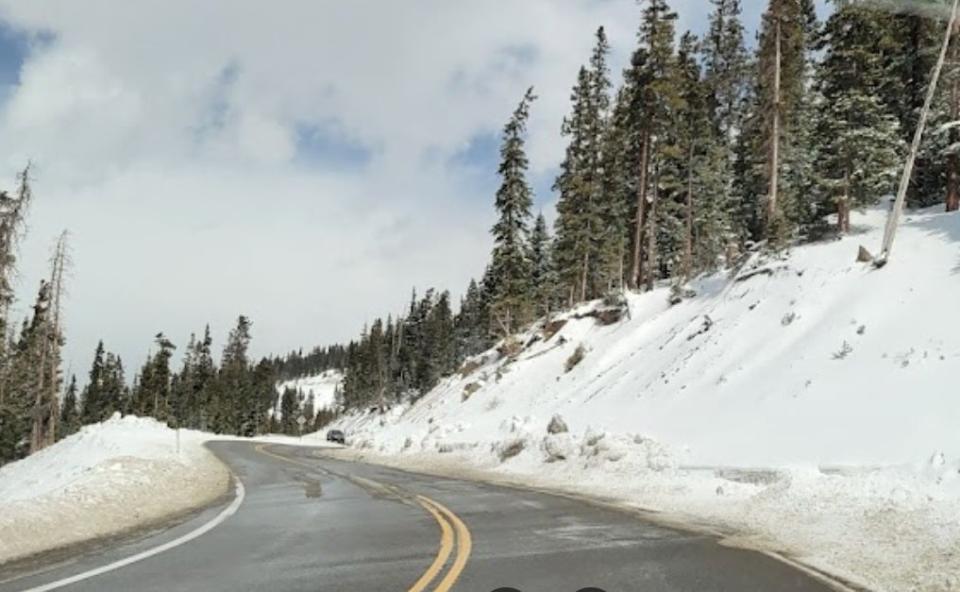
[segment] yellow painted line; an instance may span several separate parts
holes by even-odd
[[[302,466],[309,468],[315,468],[310,465],[306,463],[299,461],[271,452],[265,448],[269,444],[260,444],[255,447],[256,451],[268,456],[290,463]]]
[[[465,568],[472,550],[472,540],[470,532],[463,521],[453,512],[438,502],[423,496],[417,496],[420,501],[432,506],[438,510],[453,524],[457,535],[457,554],[453,564],[445,576],[435,588],[433,592],[449,592],[456,582]]]
[[[441,514],[438,510],[421,500],[419,504],[432,515],[439,525],[441,529],[441,541],[439,550],[437,556],[427,570],[409,590],[408,592],[423,592],[438,574],[446,563],[453,549],[454,539],[453,529],[449,523]]]
[[[472,551],[472,540],[470,532],[466,525],[456,514],[440,503],[421,495],[417,495],[417,501],[437,522],[441,530],[441,540],[437,555],[427,570],[407,592],[423,592],[437,576],[447,562],[453,550],[454,542],[456,542],[457,552],[453,564],[442,580],[434,587],[434,592],[449,592],[456,582],[465,568]],[[310,468],[316,468],[306,463],[302,462],[268,451],[266,443],[255,446],[256,451],[286,462]]]

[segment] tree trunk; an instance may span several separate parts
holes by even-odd
[[[643,284],[643,268],[642,263],[643,253],[642,244],[645,219],[647,172],[648,168],[649,134],[645,134],[642,142],[639,181],[637,191],[637,216],[634,236],[633,261],[631,277],[631,283],[633,287],[638,288]]]
[[[693,201],[692,197],[693,189],[693,169],[694,151],[695,143],[691,142],[689,150],[688,161],[687,179],[685,227],[683,264],[683,276],[685,281],[689,281],[692,274],[693,262],[692,264],[693,250]]]
[[[658,184],[659,176],[658,165],[654,166],[653,184],[649,206],[647,235],[648,243],[647,251],[648,261],[646,279],[646,287],[648,291],[653,290],[657,272],[657,214]]]
[[[842,234],[849,233],[850,229],[850,210],[849,191],[850,187],[849,182],[849,173],[845,173],[844,182],[843,194],[837,201],[837,229]]]
[[[581,269],[580,288],[580,303],[587,300],[588,267],[589,265],[589,242],[584,250]],[[588,236],[589,238],[589,231]]]
[[[954,150],[947,155],[947,191],[945,206],[947,212],[957,211],[960,207],[960,169],[960,159]],[[950,92],[950,120],[954,122],[960,120],[960,77],[955,70],[952,78]],[[957,68],[959,53],[958,49],[960,45],[955,38],[951,45],[950,54],[953,67]],[[949,141],[951,146],[956,146],[960,139],[960,133],[955,126],[949,130]],[[955,36],[958,28],[954,27]]]
[[[775,38],[774,94],[773,99],[772,129],[770,151],[770,179],[767,208],[767,225],[771,224],[775,219],[777,208],[779,176],[780,115],[781,105],[781,29],[780,16],[777,15]]]

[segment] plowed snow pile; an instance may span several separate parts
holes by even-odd
[[[885,212],[872,210],[854,220],[862,225],[845,239],[796,248],[780,258],[756,258],[738,270],[700,279],[691,285],[695,294],[671,306],[668,288],[628,296],[629,314],[618,320],[596,302],[523,334],[519,353],[504,355],[494,349],[472,361],[412,405],[348,416],[337,423],[368,459],[410,468],[504,480],[608,497],[629,505],[658,510],[676,519],[726,534],[730,543],[773,551],[870,587],[890,591],[960,589],[960,215],[930,211],[910,214],[899,232],[893,258],[883,270],[855,262],[858,245],[879,246]]]
[[[175,431],[152,419],[115,416],[108,421],[93,425],[26,459],[0,468],[0,563],[42,551],[124,531],[168,518],[213,501],[227,492],[231,477],[226,469],[202,444],[210,435],[181,430],[179,455]]]

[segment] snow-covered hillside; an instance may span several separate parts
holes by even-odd
[[[26,459],[0,467],[0,563],[37,552],[123,531],[165,518],[210,502],[227,492],[230,481],[229,471],[201,445],[210,435],[181,430],[179,450],[175,431],[152,419],[116,416],[107,421],[84,427],[81,431]],[[156,495],[160,487],[164,495]]]
[[[697,295],[670,306],[668,288],[628,296],[630,317],[606,325],[590,314],[598,302],[564,315],[549,327],[537,326],[521,339],[526,346],[518,355],[505,357],[492,349],[408,408],[395,408],[385,415],[355,414],[337,421],[353,445],[383,462],[446,472],[482,470],[484,475],[616,498],[624,502],[693,517],[728,532],[737,532],[739,544],[777,550],[877,588],[941,590],[960,585],[960,333],[960,216],[930,211],[907,215],[888,266],[880,270],[855,262],[858,244],[877,248],[886,214],[876,209],[857,217],[854,236],[795,249],[781,258],[754,261],[738,271],[700,279],[691,286]],[[561,420],[549,434],[547,425],[556,414]],[[580,347],[583,359],[567,371]]]
[[[277,407],[279,410],[279,398],[286,389],[291,388],[304,396],[304,404],[312,398],[314,411],[318,411],[327,408],[332,409],[335,405],[335,393],[343,378],[342,373],[338,370],[327,370],[318,375],[304,377],[277,383],[278,401]]]

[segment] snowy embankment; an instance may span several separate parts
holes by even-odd
[[[878,246],[885,214],[874,209],[854,221],[862,224],[850,238],[797,248],[780,258],[753,261],[739,271],[700,279],[691,286],[697,295],[671,306],[666,288],[628,297],[630,316],[617,320],[596,312],[601,305],[584,306],[522,336],[523,349],[508,356],[493,350],[477,358],[410,407],[346,416],[333,425],[346,431],[355,456],[412,469],[517,483],[601,497],[630,507],[654,510],[661,519],[721,534],[727,543],[772,552],[874,590],[960,590],[960,220],[960,216],[921,211],[908,216],[900,230],[893,258],[883,270],[854,262],[858,245]]]
[[[100,424],[95,424],[28,458],[0,468],[0,564],[13,559],[93,539],[117,534],[150,524],[160,522],[213,502],[228,492],[231,478],[228,469],[201,444],[210,438],[210,434],[181,430],[178,450],[176,431],[152,419],[116,416]]]
[[[312,400],[314,411],[335,407],[337,389],[342,382],[343,376],[339,370],[328,370],[318,375],[298,378],[278,383],[276,387],[278,395],[277,408],[279,409],[279,399],[285,390],[290,388],[304,396],[303,404],[306,405],[307,401]]]

